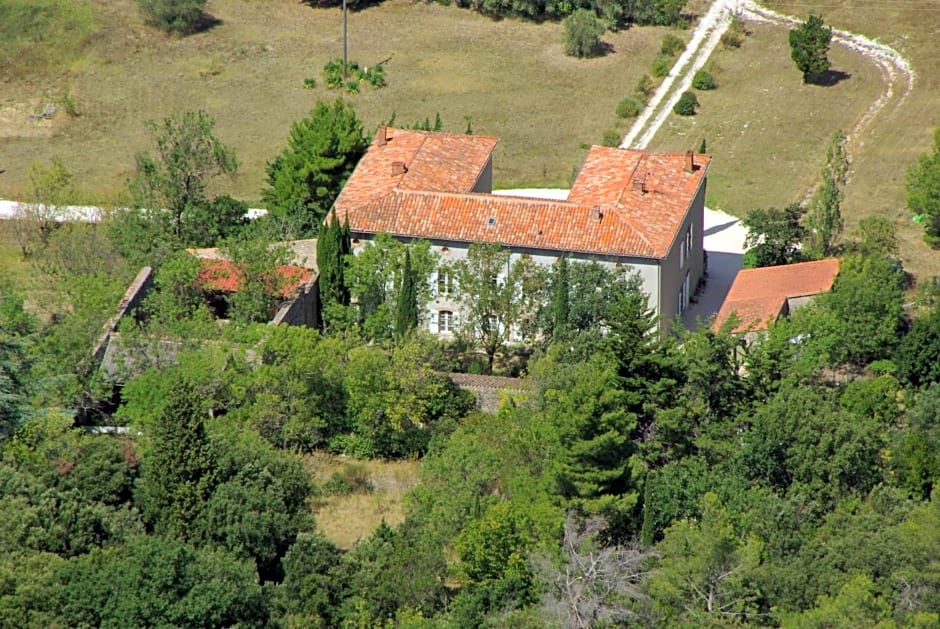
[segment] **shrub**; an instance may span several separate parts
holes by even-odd
[[[311,78],[305,78],[303,82],[303,89],[312,89],[316,88],[317,83],[315,79]]]
[[[347,495],[355,493],[364,494],[368,494],[373,492],[375,488],[370,479],[368,469],[364,465],[356,463],[349,463],[344,465],[341,471],[334,472],[328,480],[324,484],[323,491],[329,495]]]
[[[652,75],[658,78],[665,77],[670,71],[672,64],[672,60],[670,56],[664,55],[659,55],[654,61],[651,67],[651,71]]]
[[[626,97],[619,102],[616,109],[616,115],[620,118],[630,118],[638,116],[642,108],[642,104],[636,98],[630,97]]]
[[[361,73],[361,78],[368,82],[373,88],[377,89],[385,86],[386,84],[384,73],[384,67],[381,65],[377,65]]]
[[[740,48],[744,40],[744,33],[729,30],[721,35],[720,42],[724,49],[729,50]]]
[[[638,82],[635,91],[636,94],[645,104],[653,93],[655,88],[652,80],[648,74],[644,74]]]
[[[613,129],[609,129],[604,132],[602,142],[603,146],[610,147],[618,147],[622,139],[619,131]]]
[[[352,93],[359,93],[359,83],[358,79],[353,79],[346,80],[345,86],[347,92]]]
[[[685,43],[677,36],[672,34],[668,34],[663,37],[661,45],[661,53],[668,56],[672,56],[685,49]]]
[[[702,70],[696,72],[694,76],[693,75],[692,85],[695,89],[702,90],[711,90],[717,87],[713,76],[709,72]]]
[[[582,58],[597,55],[601,49],[600,37],[606,29],[602,21],[591,11],[587,9],[578,9],[564,20],[564,46],[566,54]]]
[[[690,116],[696,114],[696,110],[699,104],[695,95],[691,92],[684,92],[674,107],[673,110],[677,115]]]
[[[180,35],[187,35],[198,31],[205,25],[205,17],[204,10],[207,0],[138,0],[138,5],[148,22],[165,32]]]

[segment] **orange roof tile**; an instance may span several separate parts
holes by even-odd
[[[240,270],[230,261],[217,258],[200,258],[200,269],[197,279],[199,287],[206,290],[228,293],[237,292],[243,283],[243,276]],[[276,272],[279,277],[281,285],[279,292],[282,297],[288,297],[299,287],[311,279],[312,270],[293,265],[283,265],[277,267]]]
[[[713,329],[717,330],[734,312],[740,320],[733,333],[764,329],[781,314],[787,299],[824,293],[830,290],[839,269],[840,259],[826,259],[788,265],[746,269],[739,271],[713,323]]]
[[[374,141],[360,161],[335,202],[337,210],[346,210],[380,198],[397,189],[448,192],[471,192],[488,161],[499,139],[491,136],[471,135],[405,130],[386,127],[386,142]],[[397,163],[405,164],[404,173],[393,167]]]
[[[497,138],[396,130],[388,128],[387,143],[374,142],[353,173],[335,204],[339,218],[347,216],[353,232],[375,233],[387,232],[397,236],[469,242],[496,242],[510,246],[628,257],[661,258],[667,255],[706,173],[710,156],[695,154],[693,168],[689,170],[687,153],[649,153],[645,151],[592,147],[566,202],[470,193],[497,142]],[[393,171],[392,162],[405,162],[408,172]]]

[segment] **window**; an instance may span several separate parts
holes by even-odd
[[[437,293],[441,296],[448,296],[453,294],[453,279],[451,274],[445,270],[439,270],[437,276]]]
[[[691,253],[692,245],[692,229],[691,225],[687,230],[683,241],[680,245],[680,268],[684,267]]]
[[[448,333],[452,332],[453,320],[453,312],[448,310],[442,310],[438,312],[438,333]]]
[[[494,315],[486,315],[485,322],[486,328],[484,331],[485,334],[494,334],[498,332],[498,318]]]
[[[678,307],[677,311],[680,315],[688,308],[689,304],[690,295],[689,291],[690,287],[690,278],[687,272],[680,288],[678,296]]]

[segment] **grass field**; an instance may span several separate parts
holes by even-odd
[[[356,461],[323,453],[313,453],[306,457],[307,466],[318,485],[322,484],[347,464],[352,463],[364,467],[375,490],[370,493],[354,493],[343,496],[329,496],[317,498],[314,505],[314,513],[317,529],[343,549],[351,548],[357,540],[369,537],[382,520],[393,526],[402,522],[405,514],[404,495],[418,483],[418,463],[413,461]]]
[[[325,61],[342,53],[341,12],[337,9],[313,9],[295,0],[217,0],[208,2],[208,11],[222,22],[210,31],[183,39],[166,37],[143,24],[132,0],[95,3],[101,35],[80,67],[50,78],[11,80],[0,93],[0,167],[8,170],[0,179],[0,194],[24,193],[29,163],[61,156],[90,196],[109,201],[121,193],[138,151],[148,148],[149,135],[143,124],[181,109],[205,108],[217,119],[217,135],[234,148],[242,164],[241,174],[228,191],[247,200],[257,199],[264,180],[264,164],[285,147],[291,124],[305,115],[318,98],[334,99],[340,92],[325,89],[320,72]],[[365,86],[359,95],[349,95],[369,131],[396,112],[398,123],[407,124],[440,114],[446,130],[464,131],[468,117],[475,133],[501,136],[495,160],[497,186],[566,185],[584,155],[580,145],[601,142],[604,130],[615,127],[615,103],[630,93],[657,53],[665,29],[633,29],[604,36],[615,52],[599,59],[577,60],[563,55],[560,24],[496,20],[454,7],[390,0],[379,6],[349,14],[349,59],[367,66],[386,60],[387,88],[375,91]],[[51,122],[32,122],[25,115],[68,93],[82,115],[72,118],[61,113]],[[317,79],[317,89],[302,89],[307,77]]]
[[[851,76],[830,87],[801,85],[801,77],[790,60],[786,28],[748,24],[751,34],[739,51],[717,51],[710,63],[717,65],[718,90],[700,94],[701,112],[692,119],[671,118],[649,148],[684,148],[706,136],[709,150],[715,158],[710,170],[708,203],[742,217],[752,208],[784,205],[799,200],[818,180],[828,142],[835,130],[849,130],[881,92],[885,81],[873,63],[835,43],[829,52],[834,68]],[[933,129],[940,125],[940,60],[936,57],[940,20],[940,3],[915,0],[784,0],[763,2],[768,8],[803,19],[811,10],[823,16],[827,24],[874,38],[893,47],[908,59],[916,76],[912,93],[898,108],[896,101],[878,115],[852,148],[850,178],[843,207],[847,235],[852,233],[860,218],[882,213],[897,225],[905,267],[922,277],[940,274],[940,252],[930,250],[922,241],[923,227],[912,222],[905,205],[905,168],[931,146]]]

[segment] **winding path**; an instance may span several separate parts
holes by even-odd
[[[685,50],[623,140],[621,147],[646,148],[667,118],[683,92],[689,90],[694,73],[701,69],[715,49],[735,14],[753,22],[792,27],[800,24],[801,20],[766,9],[752,0],[715,0],[696,28]],[[863,55],[879,68],[885,80],[885,90],[870,105],[847,134],[848,146],[857,150],[863,146],[861,134],[891,101],[895,101],[895,108],[901,106],[913,89],[915,76],[909,62],[897,50],[869,38],[839,29],[833,29],[833,41]]]

